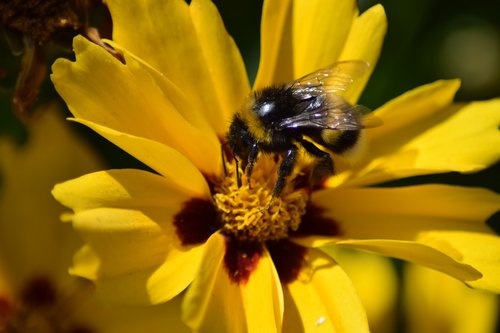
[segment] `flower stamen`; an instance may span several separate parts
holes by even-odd
[[[238,188],[236,170],[228,170],[228,174],[220,183],[216,185],[214,199],[222,224],[222,232],[234,236],[240,240],[259,241],[278,240],[288,237],[289,232],[297,230],[301,222],[301,218],[305,213],[309,195],[307,189],[294,189],[292,182],[288,182],[281,196],[277,197],[272,196],[277,173],[276,169],[279,164],[267,156],[263,156],[256,164],[250,180],[242,176],[242,185]]]

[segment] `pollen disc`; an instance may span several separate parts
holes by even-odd
[[[223,225],[221,231],[226,234],[231,235],[241,240],[257,241],[278,240],[288,237],[289,232],[297,230],[301,222],[301,218],[305,213],[309,195],[306,189],[294,189],[291,185],[286,187],[282,194],[278,197],[271,197],[276,178],[268,176],[277,174],[277,164],[271,158],[263,157],[256,163],[250,185],[245,176],[242,177],[242,186],[238,188],[236,178],[235,170],[229,170],[228,174],[215,188],[214,200]]]

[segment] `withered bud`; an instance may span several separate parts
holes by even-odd
[[[0,2],[0,17],[2,25],[8,28],[21,32],[23,36],[27,37],[37,43],[42,43],[50,39],[53,34],[59,30],[67,28],[78,29],[79,25],[79,18],[77,14],[78,6],[75,1],[63,0],[4,0]]]

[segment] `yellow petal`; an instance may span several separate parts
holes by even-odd
[[[366,157],[373,160],[362,172],[367,175],[359,175],[361,182],[387,180],[391,178],[450,171],[467,172],[479,171],[491,165],[500,159],[500,133],[498,129],[500,122],[500,99],[452,105],[440,110],[440,112],[421,120],[415,121],[411,127],[403,127],[404,131],[395,131],[390,134],[381,136],[370,143],[370,154]],[[402,111],[405,106],[401,106]]]
[[[80,120],[76,120],[92,129],[113,143],[122,148],[141,161],[159,173],[171,183],[177,187],[188,193],[203,193],[208,194],[209,190],[205,179],[198,169],[182,154],[166,145],[158,142],[115,131],[111,129],[91,122]]]
[[[145,207],[153,207],[162,208],[172,213],[179,209],[182,203],[192,197],[196,197],[209,199],[210,197],[203,187],[193,191],[184,191],[183,187],[179,186],[172,180],[150,172],[134,169],[123,169],[119,170],[110,170],[93,173],[56,185],[52,192],[56,199],[64,205],[78,212],[84,210],[93,208],[106,207],[138,209]]]
[[[225,135],[227,130],[227,126],[236,110],[240,108],[244,100],[250,92],[250,88],[244,63],[240,53],[234,41],[228,34],[224,27],[222,20],[216,8],[210,0],[195,0],[191,2],[190,9],[192,20],[198,36],[199,42],[204,53],[205,61],[213,82],[221,108],[221,114],[215,114],[216,119],[222,122],[222,131],[218,131],[218,135]],[[206,104],[203,110],[206,112]]]
[[[226,273],[223,268],[223,260],[225,248],[223,236],[214,233],[209,239],[206,244],[205,253],[202,260],[198,276],[193,282],[185,295],[183,306],[183,320],[192,330],[202,332],[245,332],[246,324],[241,296],[237,285],[230,283]]]
[[[438,170],[450,170],[464,172],[478,171],[491,165],[500,159],[500,133],[498,129],[500,122],[500,98],[491,101],[470,103],[463,105],[456,105],[448,108],[443,112],[451,114],[447,119],[429,129],[405,144],[402,151],[418,151],[418,157],[415,164],[416,168],[422,168]]]
[[[85,256],[80,255],[76,256],[72,273],[80,275],[87,278],[95,276],[99,292],[109,299],[119,302],[130,304],[154,304],[166,301],[175,296],[187,287],[197,273],[203,250],[203,246],[186,247],[181,245],[179,240],[172,227],[162,226],[162,221],[168,221],[160,209],[143,209],[145,212],[113,208],[95,208],[75,214],[73,222],[75,228],[89,245],[90,251],[86,251]],[[93,262],[88,258],[93,255],[97,257],[99,265],[88,265]]]
[[[53,192],[58,200],[76,211],[72,219],[74,228],[80,233],[87,244],[75,257],[72,273],[98,281],[99,290],[110,297],[129,303],[157,303],[167,300],[182,291],[192,280],[197,270],[202,251],[202,246],[188,247],[182,245],[173,223],[174,217],[193,193],[185,192],[174,183],[158,175],[138,170],[109,170],[111,171],[93,173],[56,186]]]
[[[56,285],[65,295],[72,297],[61,300],[66,304],[70,306],[71,311],[62,311],[60,314],[65,316],[59,318],[74,324],[75,322],[92,331],[115,333],[134,333],[138,332],[159,333],[165,332],[165,327],[175,332],[188,332],[187,327],[181,322],[181,313],[180,308],[182,297],[176,297],[162,305],[154,306],[133,306],[122,304],[114,304],[109,301],[116,300],[116,295],[112,295],[112,298],[107,297],[104,300],[101,294],[94,292],[93,284],[73,277],[72,281],[80,283],[75,283],[70,287],[66,284]]]
[[[269,255],[265,249],[260,257],[257,265],[250,275],[248,281],[234,282],[228,274],[224,261],[226,242],[223,236],[215,233],[208,241],[199,276],[193,282],[185,296],[184,311],[184,319],[188,326],[198,332],[281,332],[281,324],[283,309],[282,293],[276,271]]]
[[[156,1],[140,1],[132,2],[119,0],[107,1],[113,21],[113,39],[119,44],[139,57],[162,73],[192,99],[193,104],[201,116],[206,117],[220,136],[224,135],[227,128],[227,117],[237,105],[232,103],[248,94],[248,84],[242,59],[234,43],[225,30],[219,15],[211,3],[207,1],[194,1],[190,6],[184,0]]]
[[[173,105],[175,110],[187,121],[201,131],[206,133],[208,135],[212,135],[213,129],[205,117],[200,115],[199,111],[192,104],[193,100],[184,94],[184,92],[171,81],[163,74],[141,59],[113,41],[105,39],[104,41],[118,51],[122,53],[127,63],[135,64],[141,71],[146,70],[154,82]],[[179,119],[178,115],[174,113],[172,116],[175,119]]]
[[[377,63],[380,54],[387,28],[387,20],[383,6],[378,4],[365,11],[362,15],[356,18],[353,23],[343,49],[339,57],[339,61],[358,59],[366,61],[371,65],[362,78],[357,79],[353,85],[345,95],[346,99],[352,103],[356,103]]]
[[[240,287],[245,313],[247,320],[248,332],[281,332],[283,316],[283,300],[282,291],[278,275],[268,252],[265,249],[257,267],[252,273],[248,282]]]
[[[406,265],[404,272],[405,281],[404,300],[408,323],[406,331],[410,333],[441,333],[445,327],[447,332],[454,333],[489,333],[494,332],[498,314],[498,299],[496,295],[472,289],[457,281],[439,272],[415,265]]]
[[[478,272],[483,261],[493,264],[495,252],[469,253],[468,247],[463,246],[452,236],[447,237],[446,232],[455,233],[495,235],[485,223],[487,218],[500,209],[500,196],[485,189],[440,185],[422,185],[397,188],[383,188],[343,189],[320,191],[313,195],[312,202],[325,212],[322,216],[338,224],[342,244],[368,249],[383,254],[423,264],[443,271],[465,281],[477,280],[483,275],[483,279],[491,281],[497,277],[489,275],[495,270]],[[308,244],[318,246],[333,241],[333,239],[311,237]],[[308,241],[303,238],[302,243]]]
[[[260,38],[261,43],[260,50],[260,61],[257,75],[254,84],[254,89],[260,89],[268,86],[274,83],[291,81],[294,77],[293,68],[292,31],[291,27],[292,23],[293,0],[268,0],[263,3]]]
[[[269,0],[264,3],[261,27],[261,59],[254,88],[257,89],[274,84],[288,82],[301,76],[335,62],[339,57],[353,20],[358,12],[355,1],[344,1],[340,0],[288,1]]]
[[[334,259],[346,273],[351,280],[361,300],[367,315],[370,329],[374,333],[387,333],[396,331],[396,310],[399,287],[397,272],[395,266],[390,259],[362,251],[343,248],[336,246],[329,246],[321,249]]]
[[[366,315],[358,296],[350,280],[341,268],[329,257],[315,249],[309,249],[306,257],[306,261],[296,280],[286,285],[285,291],[285,301],[284,332],[362,332],[369,332]]]
[[[76,213],[73,217],[73,226],[81,235],[86,242],[99,257],[101,264],[99,276],[105,276],[122,274],[160,264],[166,259],[169,250],[181,247],[180,242],[174,231],[172,226],[168,227],[166,221],[172,220],[172,212],[163,213],[162,208],[143,208],[139,210],[112,208],[95,208]]]
[[[82,277],[86,279],[94,281],[98,278],[101,266],[101,261],[96,253],[86,244],[85,244],[74,254],[73,259],[73,266],[69,268],[69,274],[77,276]]]
[[[340,184],[352,186],[366,185],[411,176],[449,171],[470,172],[481,170],[491,165],[500,159],[500,134],[497,129],[500,122],[500,99],[464,104],[449,104],[458,86],[458,81],[439,81],[433,84],[421,87],[398,98],[377,110],[376,113],[384,122],[383,126],[366,130],[367,152],[362,161],[351,170],[336,178],[330,179],[329,186],[335,186]]]
[[[329,65],[338,59],[349,32],[352,22],[358,13],[357,5],[355,1],[338,0],[331,0],[327,1],[323,0],[307,1],[302,0],[293,2],[293,25],[292,25],[294,72],[295,78],[299,77],[318,69]]]
[[[187,121],[179,107],[185,103],[187,108],[191,106],[174,85],[132,56],[125,52],[126,66],[100,47],[79,36],[74,39],[74,48],[77,59],[73,62],[61,59],[57,60],[52,67],[53,73],[51,77],[59,94],[63,97],[74,116],[78,119],[95,123],[117,131],[166,144],[186,155],[196,166],[208,174],[217,174],[221,168],[219,141],[213,132],[207,132],[198,121],[199,128]],[[213,156],[210,160],[207,156]]]
[[[396,98],[390,101],[375,111],[377,116],[383,120],[383,125],[369,130],[367,135],[371,143],[371,149],[384,150],[390,150],[384,144],[398,145],[400,142],[384,142],[396,135],[400,135],[413,128],[416,124],[425,123],[433,120],[436,123],[444,119],[434,119],[438,113],[452,102],[454,96],[460,85],[460,81],[456,80],[440,80],[411,90]],[[427,128],[419,128],[420,132]]]
[[[439,250],[429,245],[411,241],[406,241],[370,239],[368,240],[349,240],[336,242],[337,244],[363,250],[371,251],[383,255],[423,265],[438,270],[463,281],[469,281],[476,280],[482,277],[482,274],[473,267],[454,258],[454,256]]]
[[[157,266],[141,270],[136,270],[130,273],[110,277],[98,280],[97,285],[98,289],[103,296],[118,303],[137,305],[157,304],[167,301],[176,296],[186,288],[193,280],[198,272],[204,249],[204,244],[190,248],[189,250],[182,249],[171,250],[165,261],[161,266]]]
[[[407,149],[406,145],[437,125],[451,114],[445,108],[449,106],[459,86],[459,81],[439,81],[410,91],[389,102],[375,111],[375,114],[384,121],[382,126],[367,129],[363,138],[367,146],[363,148],[365,154],[347,171],[337,177],[331,177],[328,183],[329,188],[340,185],[351,186],[367,185],[410,176],[435,172],[450,171],[451,163],[446,168],[442,167],[438,170],[427,170],[432,165],[419,164],[419,159],[429,153],[422,149]],[[440,150],[440,154],[446,154],[446,150]],[[430,157],[424,160],[430,163]],[[441,157],[435,156],[439,162]]]
[[[428,237],[433,237],[436,239],[443,239],[453,247],[459,249],[463,257],[463,261],[469,263],[483,275],[481,279],[467,282],[467,284],[475,288],[483,289],[497,293],[500,293],[500,264],[500,237],[493,234],[473,233],[460,231],[442,232],[432,232]]]

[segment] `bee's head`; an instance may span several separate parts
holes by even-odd
[[[249,145],[251,141],[250,133],[248,131],[248,126],[238,113],[233,117],[229,130],[227,134],[227,141],[233,153],[240,157],[244,157],[248,155]]]

